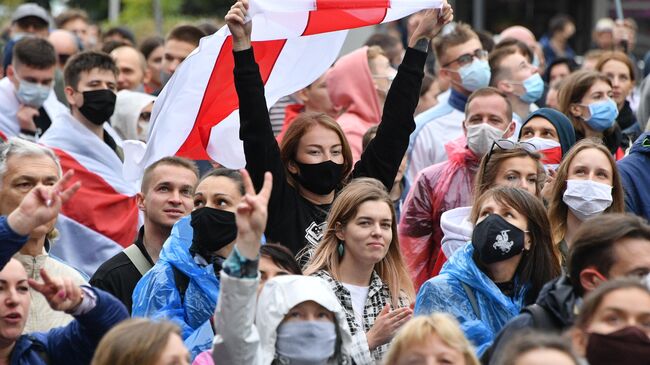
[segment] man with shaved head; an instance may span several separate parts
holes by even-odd
[[[145,58],[137,49],[132,46],[122,46],[113,50],[110,55],[114,60],[119,70],[118,81],[118,90],[127,90],[144,92],[144,88],[143,83],[148,72]]]
[[[507,28],[500,33],[500,39],[502,40],[510,38],[518,40],[526,44],[534,54],[533,65],[537,67],[541,74],[545,69],[545,60],[543,51],[536,39],[535,35],[527,28],[519,25],[515,25]]]

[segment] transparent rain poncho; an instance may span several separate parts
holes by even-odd
[[[133,305],[132,316],[171,320],[180,326],[186,347],[191,351],[193,358],[201,352],[210,349],[214,335],[210,321],[216,307],[220,284],[215,274],[213,264],[202,267],[197,264],[189,251],[192,242],[193,230],[190,224],[190,215],[178,221],[174,226],[170,236],[164,244],[158,261],[150,271],[146,273],[138,283],[133,294]],[[182,302],[174,277],[174,273],[171,266],[175,267],[189,278],[189,283]]]

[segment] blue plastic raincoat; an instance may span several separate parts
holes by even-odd
[[[214,335],[209,319],[213,314],[216,307],[220,284],[214,272],[213,264],[202,267],[195,262],[189,251],[192,242],[193,230],[190,224],[190,215],[178,221],[173,227],[171,234],[164,244],[158,261],[150,271],[146,273],[138,283],[133,294],[132,316],[168,319],[178,324],[181,328],[184,341],[186,346],[192,353],[192,358],[196,357],[200,352],[210,349]],[[171,266],[175,267],[189,277],[189,283],[182,303]]]
[[[425,315],[435,312],[445,312],[451,314],[458,320],[465,335],[475,345],[479,358],[492,343],[496,335],[509,320],[519,314],[522,307],[525,295],[528,289],[527,285],[518,286],[515,296],[511,298],[503,294],[493,281],[479,269],[472,258],[473,246],[469,243],[462,248],[456,251],[443,267],[439,275],[430,279],[422,285],[416,298],[415,315]],[[461,285],[461,281],[467,284],[473,292],[480,310],[481,319],[480,321],[473,309],[467,294]]]

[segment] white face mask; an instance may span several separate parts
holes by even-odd
[[[607,184],[600,183],[590,180],[567,180],[567,187],[564,193],[563,198],[564,203],[568,206],[571,211],[579,220],[583,221],[591,217],[597,216],[603,212],[611,205],[613,200],[611,191],[613,187]]]
[[[466,136],[468,148],[479,157],[485,155],[491,147],[494,141],[503,137],[505,131],[492,126],[487,123],[478,124],[466,127],[467,131],[467,136]]]

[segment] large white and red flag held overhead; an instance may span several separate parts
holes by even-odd
[[[256,58],[264,82],[267,105],[271,106],[280,98],[290,94],[310,84],[325,72],[337,58],[346,36],[346,30],[393,21],[423,9],[441,7],[444,0],[249,0],[249,14],[253,23],[252,40]],[[134,180],[140,177],[144,168],[164,156],[176,155],[196,160],[213,160],[226,167],[240,168],[245,165],[243,146],[239,138],[238,98],[234,87],[232,41],[227,27],[223,27],[216,33],[202,39],[199,46],[180,66],[163,90],[155,103],[153,113],[153,127],[145,153],[134,158],[135,166],[128,164],[125,170],[127,178]]]

